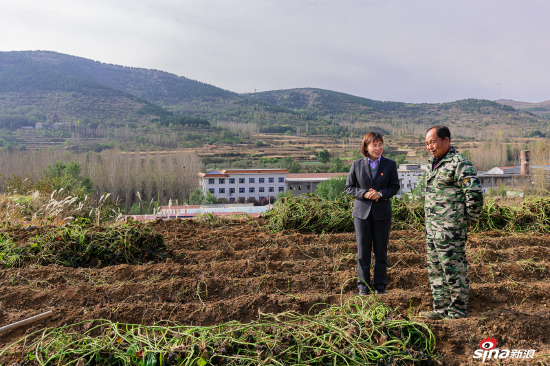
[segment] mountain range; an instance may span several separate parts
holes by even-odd
[[[334,91],[315,88],[301,88],[240,94],[211,85],[162,71],[114,65],[49,51],[20,51],[16,52],[0,52],[0,128],[12,129],[37,123],[53,123],[79,120],[88,125],[136,126],[163,118],[183,116],[208,120],[213,125],[222,122],[257,124],[263,132],[283,132],[300,128],[318,129],[369,123],[379,124],[382,128],[407,124],[428,124],[443,121],[468,128],[500,128],[504,125],[512,125],[533,130],[546,126],[550,102],[528,105],[470,99],[446,103],[428,104],[416,104],[373,100]]]

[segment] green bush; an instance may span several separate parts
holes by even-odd
[[[276,197],[277,202],[278,201],[286,197],[294,196],[294,194],[292,190],[286,190],[288,191],[279,192]]]
[[[334,157],[332,160],[332,166],[329,170],[330,173],[349,172],[350,168],[350,166],[349,165],[345,165],[343,161],[338,157]]]
[[[322,181],[318,186],[315,192],[316,195],[324,199],[331,200],[336,200],[340,196],[345,194],[344,190],[347,177],[345,175],[338,177],[333,177],[329,179]]]
[[[319,161],[324,164],[326,164],[330,159],[330,155],[327,149],[324,149],[318,153],[318,161]]]

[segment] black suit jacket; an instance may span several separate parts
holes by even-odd
[[[346,193],[355,197],[353,212],[354,217],[362,219],[366,219],[371,211],[374,220],[388,220],[392,218],[391,198],[399,191],[400,185],[395,161],[382,157],[374,177],[370,175],[371,173],[367,157],[353,161],[346,183],[345,188]],[[376,201],[363,198],[364,193],[369,191],[372,188],[381,193],[384,197]]]

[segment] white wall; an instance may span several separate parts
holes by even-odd
[[[424,174],[425,170],[419,169],[413,170],[398,170],[398,176],[400,180],[401,184],[401,192],[412,192],[417,185],[418,181]]]
[[[223,178],[218,178],[200,177],[200,189],[206,194],[210,189],[214,190],[213,194],[218,198],[233,199],[236,201],[238,197],[242,197],[246,198],[251,197],[258,199],[262,197],[268,198],[269,196],[276,197],[279,192],[279,187],[282,187],[282,191],[286,191],[286,173],[249,173],[229,174],[228,172],[229,177]],[[232,188],[236,189],[234,194],[230,194],[230,189]],[[249,183],[249,178],[254,178],[254,183]],[[230,179],[235,179],[235,183],[230,185]],[[273,178],[274,182],[269,184],[269,178]],[[225,193],[220,193],[220,188],[225,189]],[[209,183],[210,178],[214,180],[214,184]],[[244,178],[244,183],[242,183],[238,180]],[[260,178],[264,179],[264,183],[260,183]],[[220,179],[224,179],[224,183],[220,184]],[[268,191],[270,187],[273,188],[273,192]],[[279,182],[279,178],[283,178],[283,182]],[[250,188],[254,188],[254,192],[250,192]],[[260,188],[264,188],[264,192],[260,192]],[[240,188],[244,190],[244,192],[239,192]]]

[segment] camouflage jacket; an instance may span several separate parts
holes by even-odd
[[[483,204],[483,196],[480,182],[475,168],[470,161],[451,146],[445,157],[437,163],[437,166],[426,175],[425,215],[426,221],[426,233],[428,237],[447,239],[462,239],[466,238],[468,223],[474,224],[478,221]],[[430,161],[433,165],[433,157]]]

